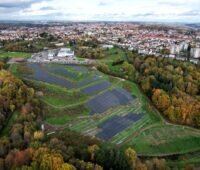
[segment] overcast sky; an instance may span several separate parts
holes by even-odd
[[[200,0],[0,0],[0,19],[3,20],[61,20],[90,21],[94,20],[103,21],[152,21],[175,22],[200,22]]]

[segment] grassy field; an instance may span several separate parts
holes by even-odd
[[[106,56],[102,59],[98,61],[100,62],[111,62],[117,59],[118,58],[126,59],[126,56],[123,50],[118,48],[111,48],[113,49],[104,50],[104,54]]]
[[[129,143],[130,145],[134,147],[137,152],[141,155],[158,156],[165,156],[169,155],[182,154],[195,151],[200,150],[200,134],[199,130],[196,130],[191,128],[178,125],[166,124],[167,125],[162,124],[154,126],[151,126],[133,138],[132,139]]]
[[[119,147],[130,146],[134,148],[140,156],[164,156],[176,154],[183,154],[200,150],[200,131],[180,125],[174,125],[167,122],[153,106],[147,97],[142,93],[140,89],[135,83],[122,79],[109,76],[94,70],[90,71],[88,76],[81,76],[80,71],[69,68],[67,71],[80,74],[80,78],[73,80],[76,82],[89,78],[93,74],[97,74],[101,76],[101,80],[108,80],[113,84],[109,89],[123,87],[124,88],[128,87],[128,91],[138,99],[128,105],[112,108],[101,114],[89,115],[90,111],[84,105],[86,102],[97,95],[91,96],[85,96],[81,91],[81,87],[73,89],[68,89],[55,85],[37,81],[31,81],[33,87],[39,91],[43,91],[44,96],[40,96],[46,109],[45,114],[44,121],[53,127],[72,130],[86,135],[95,136],[101,130],[97,127],[113,116],[124,116],[130,112],[137,113],[144,113],[144,117],[113,137],[109,142],[118,145]],[[98,80],[84,86],[85,87],[100,82]],[[13,66],[12,70],[16,72],[17,69]],[[197,161],[199,157],[191,160],[192,161]],[[115,70],[119,70],[116,66]],[[54,68],[54,65],[49,66]],[[173,162],[170,162],[173,166]]]
[[[19,52],[8,52],[0,50],[0,59],[2,57],[15,58],[19,57],[26,58],[30,58],[32,54],[31,53]]]
[[[61,115],[63,116],[55,117],[50,117],[46,119],[46,122],[50,124],[57,125],[65,125],[65,124],[70,122],[72,119],[71,117],[70,119],[70,117],[66,115]]]

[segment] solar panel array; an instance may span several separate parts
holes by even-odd
[[[51,67],[47,69],[49,72],[59,75],[66,77],[72,78],[76,78],[78,76],[77,73],[71,72],[67,70],[65,69],[67,68],[57,67]]]
[[[55,67],[50,67],[47,65],[43,65],[35,63],[28,63],[27,65],[33,72],[33,74],[31,76],[33,79],[53,84],[62,86],[68,88],[79,88],[83,86],[87,85],[94,82],[95,81],[100,80],[100,76],[99,75],[94,73],[93,77],[92,77],[76,83],[76,84],[66,79],[59,77],[49,73],[52,73],[63,76],[63,77],[76,78],[78,77],[78,73],[73,72],[69,71],[66,69],[67,67],[63,65],[58,65]],[[88,76],[88,72],[84,72],[86,73],[83,73],[83,76]]]
[[[123,117],[119,116],[114,116],[110,119],[106,121],[99,126],[97,126],[103,130],[96,135],[96,136],[104,140],[109,140],[114,136],[120,132],[127,128],[132,124],[142,118],[145,115],[142,113],[138,114],[130,113]]]
[[[135,99],[135,97],[131,96],[132,95],[125,90],[118,88],[116,89],[111,90],[113,91],[107,91],[101,94],[96,96],[96,97],[90,100],[86,103],[86,107],[87,107],[91,110],[91,114],[98,113],[102,113],[106,111],[108,109],[112,107],[120,105],[124,105],[127,104]],[[126,94],[123,94],[124,93]]]
[[[89,78],[77,83],[77,87],[79,88],[91,83],[100,79],[101,78],[97,75],[92,76],[94,77]]]
[[[124,89],[120,88],[115,88],[117,89],[113,89],[112,92],[119,100],[120,104],[122,105],[126,104],[130,101],[136,98],[136,97],[131,95],[129,92]]]
[[[32,78],[36,80],[45,82],[50,83],[57,85],[58,85],[68,88],[73,88],[74,86],[74,84],[72,82],[62,78],[54,76],[55,75],[52,75],[45,71],[40,64],[30,64],[30,62],[27,66],[33,71],[33,74],[28,78]]]
[[[102,81],[98,83],[87,87],[81,90],[83,93],[89,96],[97,94],[97,93],[110,87],[111,85],[112,84],[108,81]]]

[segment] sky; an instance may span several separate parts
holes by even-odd
[[[191,22],[200,23],[200,0],[0,0],[0,20],[50,20],[81,21],[138,21],[161,22]]]

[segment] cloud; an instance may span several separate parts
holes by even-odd
[[[164,2],[159,2],[159,5],[163,5],[172,6],[183,6],[184,4],[184,2],[168,1],[162,1]]]
[[[142,13],[138,14],[140,13],[136,14],[133,14],[132,17],[155,17],[156,15],[156,14],[152,12],[147,12],[149,13]]]
[[[106,6],[110,4],[107,2],[102,1],[100,2],[99,2],[98,6]]]
[[[12,8],[12,19],[53,19],[76,20],[106,20],[110,21],[114,20],[131,21],[139,20],[144,21],[184,21],[186,22],[191,21],[200,22],[200,12],[199,8],[200,4],[200,0],[140,0],[80,0],[28,0],[0,0],[0,19],[3,18],[10,19],[10,13],[5,11],[11,11]]]
[[[31,6],[33,3],[37,3],[42,1],[44,0],[5,0],[7,1],[3,0],[0,0],[0,7],[3,8],[22,8]]]
[[[56,8],[50,7],[43,7],[39,9],[44,11],[48,10],[56,10]]]
[[[185,12],[184,11],[181,15],[180,13],[180,16],[199,16],[200,18],[200,10],[193,10]]]

